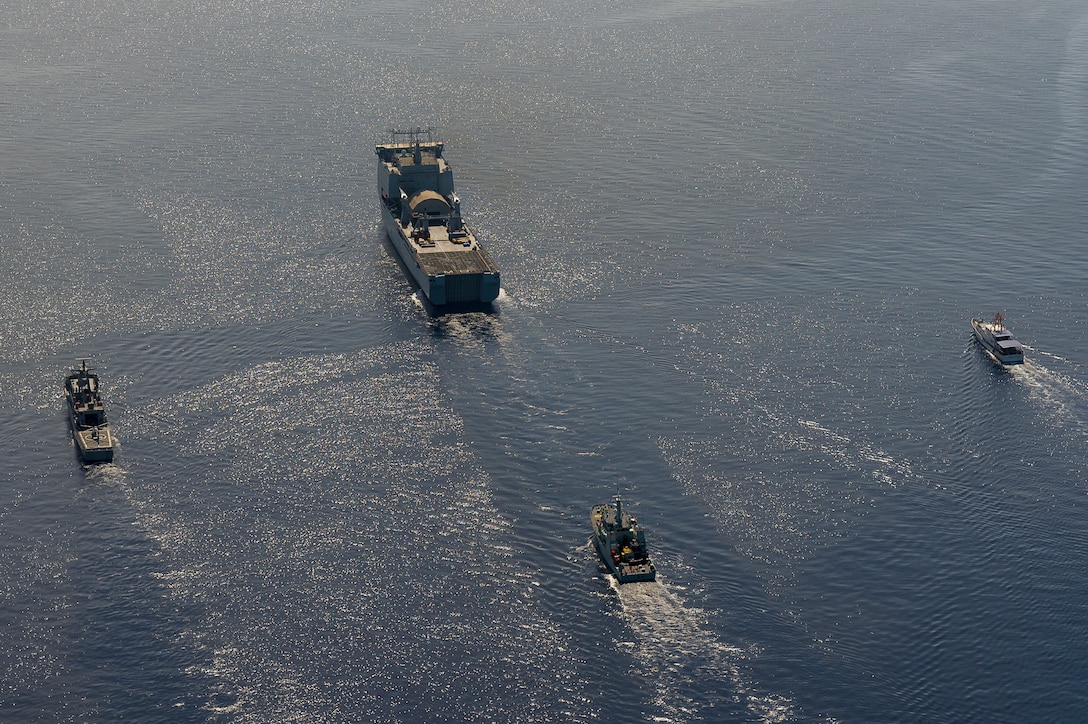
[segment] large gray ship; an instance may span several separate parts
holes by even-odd
[[[498,298],[500,287],[499,269],[461,217],[461,203],[454,191],[453,171],[442,154],[444,143],[434,140],[432,129],[417,129],[410,131],[391,131],[389,143],[375,145],[378,162],[377,179],[384,225],[390,240],[409,272],[432,304],[439,306],[453,303],[490,302]]]

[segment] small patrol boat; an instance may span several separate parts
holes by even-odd
[[[100,390],[99,376],[87,368],[87,358],[80,358],[81,366],[75,369],[65,378],[64,385],[66,399],[69,410],[69,420],[77,448],[84,462],[109,462],[113,460],[115,444],[106,416]]]
[[[431,303],[436,306],[458,303],[491,303],[500,294],[500,273],[498,267],[466,224],[461,213],[461,200],[455,193],[452,168],[443,155],[444,144],[433,137],[433,129],[418,128],[410,131],[391,131],[389,142],[374,146],[378,159],[377,178],[384,226],[388,237],[408,271]]]
[[[1005,365],[1012,365],[1023,364],[1025,359],[1022,345],[1014,339],[1011,332],[1004,327],[1004,313],[996,312],[993,316],[992,321],[987,322],[980,318],[972,318],[973,336],[998,363]]]
[[[618,495],[615,502],[595,505],[591,510],[590,518],[594,533],[594,542],[600,558],[619,583],[624,583],[656,580],[656,569],[650,558],[644,532],[635,518],[623,511],[622,501]]]

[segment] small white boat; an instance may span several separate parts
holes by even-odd
[[[1011,365],[1023,364],[1025,359],[1022,345],[1012,337],[1012,333],[1004,326],[1004,316],[1003,312],[996,312],[993,317],[992,321],[988,322],[980,318],[972,318],[973,335],[976,339],[998,364]]]
[[[82,366],[74,370],[65,378],[64,386],[69,412],[69,421],[72,428],[74,440],[84,462],[109,462],[113,460],[115,445],[106,416],[101,394],[98,375],[88,369],[86,358],[80,360]]]

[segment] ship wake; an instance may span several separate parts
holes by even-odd
[[[1024,365],[1010,368],[1010,372],[1025,385],[1030,395],[1047,411],[1054,422],[1077,429],[1085,436],[1088,436],[1088,383],[1069,374],[1040,364],[1037,360],[1040,355],[1039,351],[1033,351],[1033,359]],[[1054,356],[1055,360],[1064,361],[1060,358]]]
[[[787,697],[758,690],[745,670],[744,662],[754,656],[753,652],[721,641],[714,635],[707,611],[686,605],[678,595],[660,582],[619,584],[609,577],[622,603],[622,614],[637,639],[629,644],[636,659],[645,669],[643,675],[653,684],[652,696],[661,713],[657,721],[680,722],[710,719],[744,710],[751,718],[765,722],[787,721],[794,716],[794,707]]]

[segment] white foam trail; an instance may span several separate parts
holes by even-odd
[[[115,458],[115,462],[100,464],[90,464],[84,466],[85,473],[88,480],[98,483],[103,483],[115,485],[122,485],[126,482],[127,472]],[[116,449],[115,454],[120,457],[121,451]]]
[[[1040,364],[1035,358],[1023,364],[1011,367],[1010,372],[1023,383],[1031,396],[1052,413],[1051,418],[1055,422],[1080,428],[1083,435],[1088,436],[1088,419],[1085,414],[1088,410],[1088,384],[1068,375]]]
[[[708,614],[701,609],[687,606],[681,598],[660,581],[619,585],[610,575],[609,582],[616,591],[623,607],[623,616],[638,638],[634,644],[637,660],[644,666],[652,681],[654,701],[666,715],[659,721],[678,722],[703,719],[701,708],[741,701],[756,720],[766,722],[786,721],[795,713],[792,703],[787,697],[758,691],[737,663],[753,656],[752,652],[720,641],[707,624]],[[688,694],[693,674],[704,686],[697,698]]]
[[[1026,344],[1022,344],[1025,350],[1029,351],[1035,356],[1042,356],[1069,364],[1074,364],[1072,361],[1059,355],[1054,354],[1046,351],[1037,349]]]

